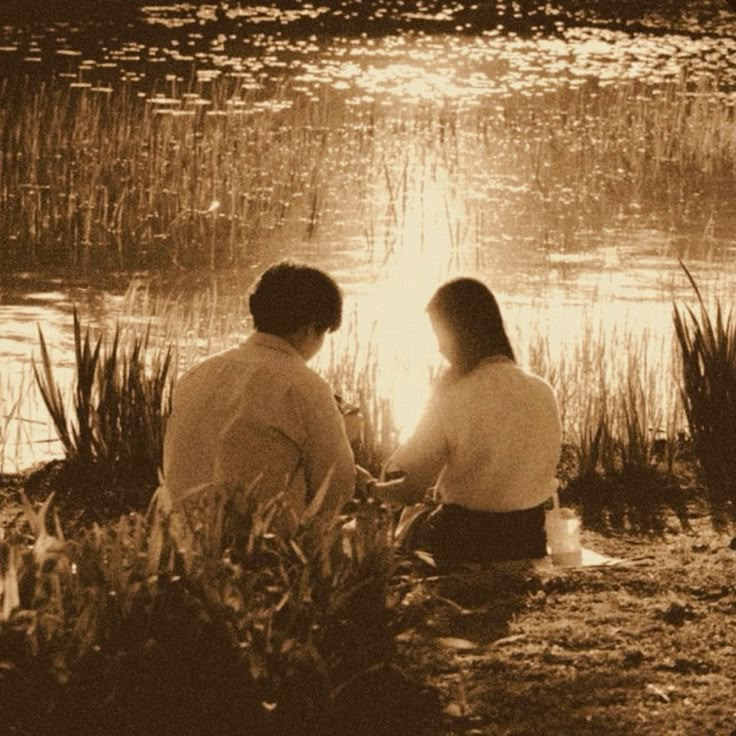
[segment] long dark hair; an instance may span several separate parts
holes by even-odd
[[[483,358],[495,356],[504,356],[515,362],[515,356],[504,327],[503,319],[497,302],[491,291],[480,281],[470,278],[457,278],[443,284],[434,294],[427,307],[427,311],[431,317],[444,325],[453,335],[457,351],[458,364],[454,366],[462,373],[471,372]]]

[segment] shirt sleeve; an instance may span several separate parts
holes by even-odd
[[[302,452],[308,497],[307,504],[315,496],[331,471],[330,484],[322,508],[325,513],[338,513],[342,507],[353,495],[355,484],[355,467],[353,455],[346,432],[342,416],[338,408],[332,391],[326,383],[321,379],[315,380],[303,405],[304,424],[306,431]]]
[[[399,446],[389,459],[383,472],[399,471],[406,474],[407,483],[413,487],[425,490],[435,484],[436,480],[448,459],[449,451],[444,425],[441,392],[435,391],[423,413],[418,425],[408,440]]]

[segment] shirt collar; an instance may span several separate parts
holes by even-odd
[[[301,360],[304,360],[299,352],[287,341],[279,336],[263,332],[254,331],[246,340],[244,345],[249,345],[276,350],[297,357]]]

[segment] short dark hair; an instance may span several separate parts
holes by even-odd
[[[320,331],[334,331],[340,326],[342,319],[342,293],[336,282],[326,273],[318,269],[290,261],[282,261],[266,270],[261,276],[249,300],[249,304],[255,327],[260,331],[280,336],[288,335],[305,326],[313,325]]]
[[[483,358],[499,355],[503,355],[515,362],[515,356],[506,332],[499,306],[492,292],[481,282],[472,278],[458,278],[447,282],[437,289],[426,308],[430,315],[444,324],[452,333],[457,346],[459,362],[458,368],[464,373],[471,371]]]

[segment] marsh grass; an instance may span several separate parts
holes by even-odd
[[[39,326],[40,362],[33,365],[36,382],[64,450],[69,493],[79,493],[91,507],[102,500],[94,495],[102,485],[117,491],[102,504],[111,504],[115,511],[146,507],[151,491],[157,486],[162,460],[164,431],[171,404],[171,395],[175,373],[173,349],[149,350],[150,331],[125,336],[118,325],[110,341],[103,333],[94,339],[89,326],[83,331],[79,317],[75,309],[73,328],[75,352],[75,383],[70,409],[64,392],[55,379],[51,360],[42,331]]]
[[[687,527],[687,496],[680,486],[675,465],[684,419],[676,396],[677,384],[673,363],[675,357],[673,340],[630,328],[608,329],[589,322],[572,343],[554,352],[547,336],[537,333],[529,337],[521,361],[549,381],[558,396],[563,427],[563,449],[558,474],[563,484],[562,497],[581,508],[587,527],[602,529],[630,529],[639,532],[657,532],[665,527],[668,515],[674,513],[683,527]]]
[[[329,192],[331,173],[345,168],[344,156],[354,161],[359,155],[339,120],[341,114],[319,104],[300,105],[278,97],[263,101],[246,88],[230,82],[212,85],[212,92],[205,100],[195,88],[175,100],[156,95],[144,100],[127,87],[105,93],[54,85],[15,89],[6,81],[0,92],[6,103],[0,116],[4,161],[1,171],[3,218],[2,233],[8,244],[3,254],[8,264],[129,269],[146,266],[187,269],[194,266],[221,267],[242,259],[243,252],[257,250],[278,231],[293,228],[309,238],[320,224]]]
[[[716,301],[714,311],[709,310],[692,275],[683,262],[680,262],[699,301],[699,310],[674,307],[674,323],[681,356],[681,395],[695,452],[703,471],[715,519],[722,524],[729,515],[733,518],[736,505],[736,323],[732,311],[725,312],[720,301]]]
[[[126,301],[129,308],[109,344],[101,333],[93,340],[90,328],[84,330],[77,315],[74,322],[76,381],[70,398],[54,378],[50,357],[41,334],[41,360],[35,367],[37,381],[66,453],[66,479],[83,487],[98,484],[137,490],[120,491],[116,501],[105,501],[114,512],[142,507],[157,481],[164,427],[175,373],[211,353],[231,347],[246,335],[245,302],[241,297],[223,298],[214,282],[194,299],[157,296],[146,283],[132,286]],[[669,507],[682,517],[683,494],[678,495],[675,468],[684,424],[669,341],[644,332],[605,330],[591,321],[570,345],[553,347],[540,322],[526,320],[526,342],[519,336],[521,363],[549,380],[558,397],[563,421],[564,450],[559,477],[569,485],[570,498],[592,510],[587,519],[622,526],[638,506],[650,521],[634,521],[635,526],[654,525],[654,518]],[[353,447],[357,462],[377,474],[399,440],[400,430],[391,411],[391,397],[381,393],[380,356],[353,313],[339,341],[332,342],[318,368],[335,392],[360,409],[364,422],[362,437]],[[82,492],[78,499],[86,504],[92,501]]]
[[[16,469],[20,466],[23,448],[32,445],[31,432],[28,425],[38,420],[23,416],[23,412],[27,408],[32,384],[22,376],[19,381],[4,378],[0,375],[0,475],[8,470],[7,464]]]
[[[712,83],[683,80],[651,87],[633,82],[611,86],[579,85],[537,95],[507,94],[467,108],[455,103],[386,106],[348,103],[334,90],[311,99],[283,84],[269,98],[225,76],[206,85],[193,79],[175,98],[157,94],[144,99],[126,85],[110,90],[4,80],[0,85],[0,187],[2,259],[7,266],[124,269],[150,267],[164,269],[219,268],[250,261],[267,244],[286,239],[364,237],[367,252],[386,257],[406,243],[443,242],[453,260],[470,247],[470,257],[482,261],[503,235],[560,250],[576,249],[602,226],[620,226],[652,213],[663,226],[715,228],[717,204],[729,195],[736,159],[736,127],[731,100]]]

